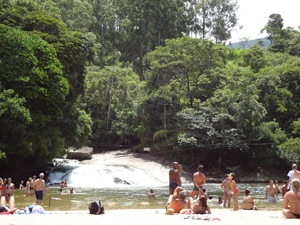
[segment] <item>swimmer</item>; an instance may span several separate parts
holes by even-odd
[[[209,205],[207,205],[207,198],[205,196],[201,196],[201,197],[197,199],[197,205],[196,203],[195,205],[193,200],[190,204],[191,205],[190,209],[192,209],[193,213],[198,214],[211,214],[211,211]],[[189,198],[189,202],[190,200],[191,199],[193,198]]]
[[[284,194],[285,195],[287,191],[288,181],[286,180],[283,181],[283,187],[282,185],[281,190],[282,198],[284,198]]]
[[[25,193],[26,197],[32,196],[31,195],[31,191],[33,191],[33,186],[31,186],[32,182],[32,178],[30,176],[28,180],[26,183],[26,189]]]
[[[300,219],[300,204],[299,189],[300,183],[299,179],[296,178],[292,180],[291,185],[291,190],[285,194],[284,199],[282,212],[285,217],[289,219]]]
[[[63,194],[64,181],[63,181],[58,185],[56,186],[59,187],[60,187],[59,192],[59,194]]]
[[[230,182],[230,194],[233,193],[234,211],[235,210],[239,210],[238,202],[237,198],[240,192],[234,179],[235,179],[235,173],[230,173],[228,177]]]
[[[36,203],[37,205],[41,205],[41,200],[43,200],[43,195],[45,191],[45,197],[46,195],[45,181],[43,180],[44,176],[44,175],[45,174],[41,173],[40,172],[39,179],[34,182],[34,184],[33,188],[35,192],[36,198]]]
[[[24,181],[22,180],[21,179],[19,187],[19,191],[27,190],[25,189],[27,188],[23,186]]]
[[[74,188],[71,188],[68,193],[69,194],[76,194],[74,190],[72,189]]]
[[[66,186],[67,188],[68,183],[67,185],[67,180],[66,178],[63,184],[65,188]]]
[[[183,209],[190,209],[192,206],[193,199],[191,198],[189,198],[188,202],[185,200],[187,196],[187,194],[191,194],[189,192],[184,189],[180,187],[177,187],[174,191],[174,195],[170,195],[166,206],[166,211],[167,213],[169,209],[173,209],[174,211],[174,213],[178,213]]]
[[[254,205],[254,201],[252,196],[250,196],[250,190],[246,189],[245,192],[245,196],[243,198],[243,209],[246,210],[258,210],[258,208]]]
[[[155,198],[156,197],[153,189],[150,189],[150,192],[148,194],[148,198]]]
[[[170,171],[169,169],[169,180],[170,184],[169,185],[169,189],[170,195],[173,195],[175,189],[178,185],[179,174],[178,171],[178,164],[177,162],[173,162],[173,167]]]
[[[12,184],[12,179],[10,178],[8,178],[8,183],[6,189],[5,195],[6,201],[7,201],[10,208],[15,208],[15,204],[14,191],[14,187],[15,187],[13,183]]]
[[[221,189],[222,187],[224,191],[224,203],[223,207],[225,208],[226,206],[226,202],[228,199],[228,208],[230,208],[231,195],[230,192],[230,186],[229,186],[230,184],[228,180],[229,175],[227,174],[226,173],[225,178],[222,183],[221,185]]]
[[[270,185],[266,187],[265,191],[266,201],[267,199],[269,203],[277,203],[277,199],[279,200],[278,196],[278,192],[277,192],[272,179],[271,181],[270,179]]]
[[[201,172],[203,172],[204,167],[203,165],[199,165],[197,169],[198,172],[194,173],[193,177],[194,183],[194,188],[191,195],[192,199],[198,192],[199,196],[201,196],[203,195],[203,188],[202,186],[206,183],[205,180],[205,175]]]

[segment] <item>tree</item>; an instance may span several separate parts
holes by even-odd
[[[218,70],[225,67],[225,49],[223,46],[214,44],[210,41],[190,38],[185,36],[185,37],[178,39],[166,40],[166,47],[160,47],[149,54],[149,59],[152,60],[152,70],[147,77],[154,82],[162,85],[172,83],[176,88],[178,92],[184,92],[189,102],[189,106],[193,107],[194,98],[200,99],[202,102],[211,97],[214,91],[223,86],[223,81],[227,79],[223,77],[223,73]]]
[[[239,45],[242,46],[243,49],[245,49],[250,39],[250,37],[246,38],[248,37],[243,37],[239,39],[240,41],[239,40]]]
[[[58,156],[64,152],[63,143],[63,139],[56,123],[62,116],[62,110],[65,98],[68,93],[68,82],[62,75],[61,65],[56,56],[56,52],[52,45],[43,40],[37,35],[30,35],[25,32],[0,24],[0,65],[0,71],[1,75],[0,80],[3,89],[1,91],[4,95],[8,96],[4,101],[1,108],[5,113],[3,118],[1,114],[1,127],[8,127],[11,129],[2,129],[0,137],[1,147],[6,146],[2,150],[6,155],[6,163],[10,163],[10,169],[24,166],[30,161],[40,165]],[[13,113],[9,116],[11,120],[3,120],[9,111]],[[22,128],[18,130],[12,127],[19,120],[20,124],[16,126]],[[16,108],[13,112],[10,107],[14,105]],[[19,115],[14,114],[18,111]],[[13,104],[12,100],[16,101]],[[7,121],[10,124],[6,125]]]
[[[264,53],[262,49],[256,45],[252,46],[251,46],[249,50],[243,52],[242,55],[246,66],[250,66],[251,69],[256,73],[262,68],[263,68],[267,65],[267,61]]]
[[[283,20],[280,14],[274,14],[276,13],[269,15],[269,19],[268,22],[265,26],[261,31],[262,34],[265,30],[267,32],[269,36],[268,38],[271,42],[271,45],[278,34],[279,35],[280,34],[283,27]]]

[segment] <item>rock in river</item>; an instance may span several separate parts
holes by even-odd
[[[68,153],[67,158],[68,159],[74,159],[81,160],[92,159],[93,152],[93,148],[89,147],[84,147],[78,150],[72,150]]]

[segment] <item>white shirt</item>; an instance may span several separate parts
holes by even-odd
[[[291,189],[291,182],[295,177],[295,173],[294,170],[290,170],[292,171],[288,171],[290,172],[286,175],[291,178],[291,180],[290,182],[289,180],[288,189]]]

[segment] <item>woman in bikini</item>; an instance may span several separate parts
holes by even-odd
[[[15,208],[14,190],[14,186],[15,187],[13,183],[12,184],[12,179],[10,178],[8,178],[8,184],[7,184],[5,196],[6,200],[7,201],[10,208]]]
[[[1,177],[0,182],[1,195],[0,199],[1,197],[0,201],[0,205],[6,206],[4,205],[6,205],[5,194],[6,188],[6,184],[4,183],[4,179],[3,181]]]
[[[291,185],[291,190],[285,194],[284,199],[282,212],[285,217],[289,219],[300,219],[300,196],[299,191],[300,181],[296,178],[292,180]]]
[[[35,191],[33,190],[35,179],[36,181],[36,176],[34,175],[32,179],[30,181],[30,196],[34,196],[35,195]]]
[[[246,189],[245,192],[245,196],[243,198],[243,209],[246,210],[258,210],[258,208],[254,205],[254,201],[252,196],[250,196],[250,190]]]
[[[26,192],[25,190],[26,197],[29,197],[31,194],[31,190],[33,190],[33,187],[31,186],[32,180],[31,176],[26,183]]]
[[[207,205],[207,198],[205,196],[201,196],[201,197],[197,199],[197,203],[199,204],[193,205],[192,206],[191,208],[192,210],[195,214],[211,214],[211,211],[209,205]],[[193,202],[193,200],[190,198],[192,200],[192,204]]]
[[[19,191],[27,190],[25,189],[27,188],[23,186],[24,181],[22,180],[21,179],[19,187]]]
[[[228,208],[230,208],[231,195],[230,192],[230,184],[228,180],[229,175],[227,174],[226,173],[225,178],[222,183],[221,188],[225,189],[224,190],[224,209],[226,206],[226,202],[228,199]]]
[[[238,202],[237,198],[240,192],[235,181],[234,182],[235,176],[235,174],[234,173],[230,173],[228,179],[229,177],[230,183],[230,194],[233,193],[234,211],[235,210],[239,210]]]

